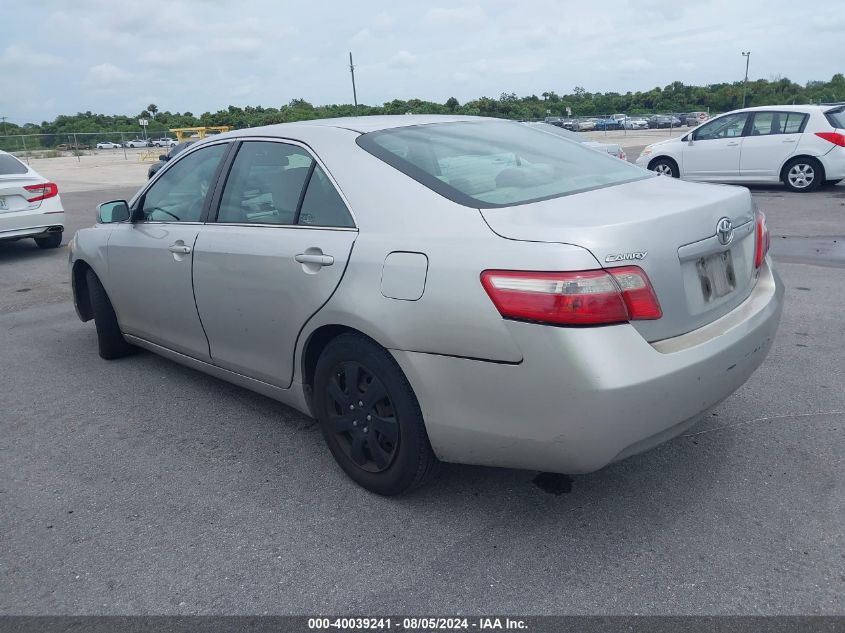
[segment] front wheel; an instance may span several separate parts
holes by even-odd
[[[823,168],[819,162],[812,158],[796,158],[787,163],[784,167],[782,173],[782,181],[788,190],[795,192],[809,192],[817,189],[824,182],[824,177]]]
[[[661,175],[667,176],[675,178],[679,178],[679,167],[673,160],[665,158],[655,159],[649,166],[649,169]]]
[[[438,463],[429,442],[420,408],[415,395],[400,367],[387,351],[369,339],[357,334],[344,334],[332,341],[323,352],[316,366],[313,395],[314,410],[326,441],[335,459],[348,476],[364,488],[380,495],[391,496],[401,494],[421,485],[431,478]]]

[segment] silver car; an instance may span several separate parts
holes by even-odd
[[[784,289],[768,258],[765,220],[744,188],[695,184],[663,177],[521,123],[471,117],[375,116],[287,124],[235,131],[196,143],[167,164],[130,200],[100,204],[98,225],[78,231],[70,245],[71,278],[78,317],[95,321],[101,357],[116,358],[141,347],[283,402],[317,419],[336,461],[355,482],[381,495],[399,494],[427,480],[441,461],[584,474],[675,437],[745,382],[767,355],[779,321]]]

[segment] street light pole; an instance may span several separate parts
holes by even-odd
[[[751,51],[744,52],[743,50],[742,54],[746,59],[746,66],[744,82],[743,99],[743,108],[747,107],[746,106],[747,84],[748,78],[748,74],[750,59]]]

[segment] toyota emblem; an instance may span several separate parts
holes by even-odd
[[[726,246],[732,241],[733,235],[733,228],[731,220],[727,217],[723,217],[718,221],[716,229],[716,235],[718,240],[721,245]]]

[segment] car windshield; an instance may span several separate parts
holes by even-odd
[[[359,146],[414,179],[447,198],[465,206],[480,208],[491,208],[519,205],[652,177],[654,175],[630,164],[555,135],[516,122],[496,121],[444,123],[404,127],[362,134],[357,140]]]
[[[586,138],[582,135],[560,127],[555,125],[539,122],[537,123],[528,123],[528,125],[545,132],[550,133],[581,143],[589,141],[591,139]]]
[[[0,154],[0,175],[6,175],[23,174],[27,173],[28,169],[24,164],[11,155],[7,154]]]
[[[826,116],[830,123],[836,128],[845,129],[845,107],[841,107],[825,112]]]

